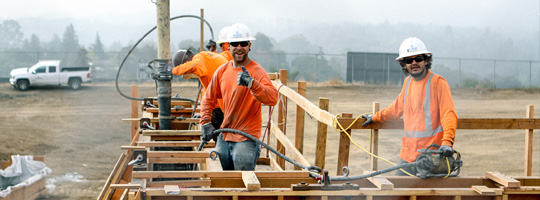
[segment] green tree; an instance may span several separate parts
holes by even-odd
[[[0,26],[0,49],[12,49],[21,48],[23,44],[23,38],[24,34],[21,31],[21,27],[17,21],[13,20],[4,20]]]
[[[91,45],[90,49],[93,55],[93,59],[94,61],[103,60],[107,60],[108,58],[107,54],[105,52],[104,47],[102,43],[100,38],[99,33],[96,33],[96,39],[94,43],[94,44]]]
[[[252,50],[257,53],[268,53],[272,52],[273,47],[274,47],[269,37],[262,33],[258,32],[255,36],[256,40],[254,42],[253,40]]]
[[[78,37],[76,33],[72,24],[71,24],[66,27],[66,29],[63,34],[62,44],[61,49],[63,54],[64,54],[62,62],[64,66],[75,65],[79,59],[79,51],[80,49],[79,44]]]

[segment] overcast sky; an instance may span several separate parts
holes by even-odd
[[[329,24],[350,22],[379,24],[385,22],[392,24],[403,23],[411,23],[427,25],[472,26],[489,28],[493,31],[499,31],[504,34],[518,34],[530,35],[538,32],[540,23],[539,18],[539,0],[454,0],[450,1],[434,0],[371,0],[367,1],[351,0],[334,0],[330,1],[314,0],[280,0],[266,1],[244,0],[193,0],[189,1],[171,0],[170,16],[187,15],[200,15],[200,9],[204,7],[205,17],[214,27],[214,34],[216,38],[220,28],[237,22],[242,22],[248,25],[254,33],[259,32],[267,33],[281,25],[289,25],[308,20],[314,23]],[[88,1],[66,0],[1,0],[0,5],[0,20],[38,18],[54,20],[67,18],[87,21],[89,26],[99,27],[100,24],[114,26],[136,25],[141,24],[150,29],[156,22],[156,9],[151,0],[96,0]],[[286,36],[290,35],[284,33],[273,37]],[[55,32],[61,36],[64,29]],[[82,42],[92,42],[81,38]],[[25,33],[26,38],[31,34]],[[140,35],[145,32],[141,30]]]

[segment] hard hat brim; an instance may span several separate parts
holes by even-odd
[[[420,55],[425,54],[429,56],[430,54],[431,56],[431,52],[427,51],[422,51],[424,52],[416,52],[409,54],[405,54],[407,55],[400,56],[395,59],[397,61],[403,60],[404,58],[416,55]]]

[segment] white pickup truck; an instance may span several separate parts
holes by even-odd
[[[13,87],[23,91],[28,90],[30,86],[62,85],[66,85],[75,90],[79,89],[82,83],[88,83],[92,81],[91,72],[91,67],[88,66],[84,67],[60,67],[61,60],[43,60],[28,68],[19,68],[11,70],[10,75],[10,83]]]

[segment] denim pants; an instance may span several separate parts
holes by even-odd
[[[223,170],[254,170],[255,168],[256,162],[259,157],[261,148],[256,142],[249,140],[244,141],[240,142],[228,142],[223,140],[222,134],[220,134],[216,146],[216,150],[218,154]]]
[[[405,167],[401,168],[411,174],[416,176],[417,172],[416,165],[412,165],[414,166]],[[409,175],[405,173],[399,169],[395,171],[395,175],[400,176],[407,176]],[[408,163],[408,162],[400,158],[399,164],[403,164]]]

